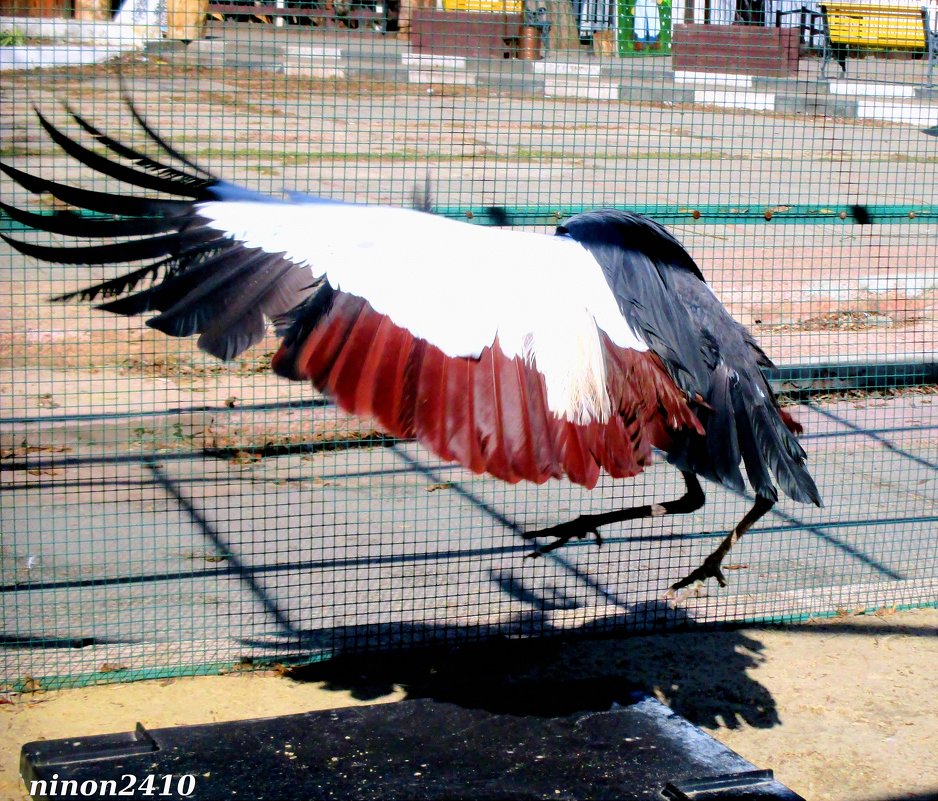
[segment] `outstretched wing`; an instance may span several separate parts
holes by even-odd
[[[8,214],[35,228],[78,238],[76,244],[40,245],[3,238],[23,253],[55,263],[125,266],[127,272],[56,300],[103,300],[99,308],[123,315],[151,314],[147,324],[172,336],[199,335],[198,347],[222,359],[231,359],[260,340],[271,320],[284,339],[272,365],[281,376],[311,381],[350,413],[373,416],[396,437],[415,437],[441,457],[511,482],[564,476],[591,488],[602,467],[617,478],[637,474],[672,431],[703,429],[663,362],[622,314],[606,277],[590,250],[570,238],[473,226],[411,209],[347,204],[308,196],[268,197],[214,178],[188,161],[182,169],[131,150],[76,116],[80,127],[119,160],[89,149],[40,118],[49,135],[76,160],[123,183],[160,192],[162,197],[97,192],[52,182],[3,165],[3,172],[32,192],[46,192],[82,210],[120,216],[107,220],[71,213],[48,216],[4,206]],[[157,139],[165,154],[178,162],[180,155]]]

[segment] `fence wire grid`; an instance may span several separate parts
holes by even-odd
[[[778,365],[769,377],[806,432],[802,440],[826,505],[821,510],[782,500],[730,554],[727,586],[669,605],[664,590],[696,566],[752,503],[711,484],[702,511],[607,527],[602,547],[584,539],[535,560],[521,534],[579,515],[677,497],[684,490],[679,473],[661,460],[632,481],[603,480],[592,493],[563,482],[510,486],[439,461],[413,442],[391,440],[370,421],[346,417],[310,386],[278,380],[269,370],[275,336],[229,364],[213,361],[188,340],[166,339],[143,323],[48,298],[110,276],[99,268],[48,265],[0,246],[0,590],[3,618],[1,683],[45,687],[219,671],[236,665],[325,659],[337,654],[489,638],[656,630],[747,621],[776,622],[938,601],[937,207],[938,91],[931,81],[936,44],[930,7],[829,3],[801,6],[771,0],[653,3],[642,0],[445,0],[441,3],[145,0],[3,0],[0,4],[0,156],[5,165],[102,192],[118,186],[64,155],[41,127],[33,108],[87,147],[105,152],[67,113],[66,105],[110,136],[159,156],[131,120],[120,84],[159,135],[214,174],[267,193],[288,189],[350,201],[410,206],[429,178],[435,212],[476,225],[509,225],[547,232],[577,210],[612,206],[641,212],[668,226],[694,256],[714,290]],[[0,181],[3,202],[50,216],[69,210],[60,197],[29,193],[4,174]],[[47,244],[64,238],[32,231],[0,211],[1,232],[24,241]]]

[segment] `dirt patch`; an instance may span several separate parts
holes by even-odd
[[[923,317],[908,317],[897,321],[887,315],[876,312],[862,311],[837,311],[810,317],[797,323],[783,324],[765,324],[753,326],[756,331],[766,330],[783,331],[856,331],[895,326],[903,326],[912,325],[924,321]]]
[[[938,792],[938,764],[933,757],[938,728],[938,610],[926,609],[815,621],[783,628],[661,634],[591,642],[527,642],[464,648],[454,652],[322,667],[297,681],[277,671],[109,685],[81,689],[0,696],[0,797],[17,801],[27,798],[18,775],[18,751],[23,742],[131,730],[138,721],[151,728],[269,716],[422,696],[497,709],[521,682],[597,680],[611,695],[633,684],[661,699],[759,767],[772,767],[779,780],[812,801],[871,801]],[[492,693],[479,693],[481,675]]]

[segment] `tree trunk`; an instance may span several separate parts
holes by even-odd
[[[579,50],[580,45],[578,29],[570,0],[545,0],[551,26],[549,33],[549,50],[553,52]]]
[[[84,21],[108,21],[111,17],[109,0],[74,0],[74,19]]]

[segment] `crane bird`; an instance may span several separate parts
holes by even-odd
[[[84,213],[37,214],[2,203],[6,215],[31,228],[79,239],[105,239],[105,244],[38,244],[2,237],[22,254],[58,264],[143,266],[54,300],[101,301],[96,308],[122,315],[151,314],[146,325],[173,337],[198,336],[198,347],[223,361],[236,357],[263,337],[269,320],[282,340],[271,366],[280,377],[311,382],[348,413],[376,418],[392,436],[416,439],[440,458],[511,483],[562,478],[593,489],[602,469],[615,478],[636,476],[659,449],[682,474],[687,492],[677,500],[591,515],[523,535],[528,539],[551,537],[533,556],[591,534],[601,543],[598,528],[621,521],[697,511],[706,501],[698,476],[744,494],[743,465],[755,497],[753,506],[705,561],[668,591],[684,595],[712,577],[725,587],[721,563],[733,544],[778,501],[777,485],[796,502],[822,504],[805,464],[806,455],[796,438],[802,427],[778,404],[760,369],[772,364],[747,330],[728,314],[685,249],[665,228],[638,214],[608,208],[575,215],[549,235],[473,225],[414,209],[349,203],[294,193],[275,198],[219,179],[172,148],[129,103],[131,113],[160,153],[161,161],[117,141],[68,108],[73,121],[99,146],[92,150],[35,111],[48,136],[69,155],[90,168],[124,184],[160,193],[160,197],[94,191],[54,182],[2,164],[3,171],[28,191],[50,195]]]

